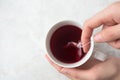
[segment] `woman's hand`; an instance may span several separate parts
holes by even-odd
[[[97,42],[106,42],[112,46],[116,48],[120,49],[120,2],[116,2],[109,6],[105,9],[94,16],[85,22],[84,28],[83,29],[82,38],[82,43],[84,44],[90,41],[90,38],[94,29],[102,25],[103,25],[103,30],[98,33],[94,36],[94,41]],[[47,56],[46,56],[48,60],[51,64],[52,65],[61,73],[73,80],[120,80],[120,58],[110,57],[105,61],[104,62],[100,62],[94,59],[90,59],[88,62],[81,66],[76,68],[67,68],[61,67],[52,62]],[[86,46],[83,48],[85,53],[86,52],[87,52],[89,48],[89,46]]]
[[[109,58],[104,62],[100,62],[94,59],[90,59],[88,62],[81,66],[76,68],[67,68],[61,67],[57,65],[50,60],[46,54],[46,57],[51,65],[58,71],[72,80],[120,80],[120,61],[119,63],[120,59],[118,58],[111,57]]]
[[[106,42],[112,46],[113,47],[120,49],[120,2],[116,2],[112,4],[105,9],[98,13],[94,16],[86,21],[84,24],[84,26],[81,41],[82,39],[82,43],[84,44],[90,41],[90,38],[94,29],[102,25],[103,25],[103,29],[94,36],[94,41],[97,42]],[[83,48],[85,53],[86,52],[87,52],[89,48],[89,46],[86,46]]]

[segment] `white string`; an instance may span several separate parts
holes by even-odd
[[[84,44],[83,45],[80,41],[77,45],[77,47],[81,48],[86,46],[90,44],[92,42],[90,41],[88,42]]]
[[[85,47],[86,46],[91,43],[91,41],[87,42],[88,43],[83,44],[80,42],[77,43],[72,41],[70,43],[69,41],[67,45],[68,45],[72,44],[78,47],[79,48]]]
[[[93,57],[98,60],[100,61],[104,61],[109,57],[107,55],[95,48],[93,51],[94,53]],[[85,47],[86,46],[92,42],[90,41],[88,42],[84,44],[83,45],[80,41],[79,43],[73,42],[68,42],[67,46],[72,45],[70,44],[77,46],[79,48]]]

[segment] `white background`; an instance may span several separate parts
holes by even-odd
[[[116,0],[0,0],[0,80],[69,80],[64,76],[57,72],[47,61],[44,56],[47,53],[45,47],[45,38],[48,31],[52,26],[53,25],[58,22],[64,20],[72,20],[76,21],[82,25],[83,25],[84,21],[103,9],[110,4]],[[112,54],[116,56],[120,56],[120,51],[112,48],[107,45],[108,44],[96,44],[95,47],[97,47],[101,52]]]

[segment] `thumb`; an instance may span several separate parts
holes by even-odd
[[[101,32],[97,33],[94,37],[94,41],[97,42],[106,42],[113,41],[120,38],[120,24],[106,28],[104,28]]]

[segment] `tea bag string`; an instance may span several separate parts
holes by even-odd
[[[93,53],[94,51],[94,56],[93,57],[98,60],[103,61],[105,61],[109,56],[104,53],[100,51],[99,50],[98,48],[94,48]],[[91,43],[91,39],[90,41],[84,44],[83,45],[80,41],[77,45],[77,47],[80,48],[84,47],[90,44]]]
[[[82,48],[90,44],[92,42],[90,41],[88,42],[83,44],[80,42],[77,43],[72,41],[67,43],[69,44],[68,45],[72,44],[78,47],[78,48]]]
[[[77,46],[78,48],[82,48],[90,44],[92,42],[90,41],[88,42],[83,44],[80,42],[78,42]]]

